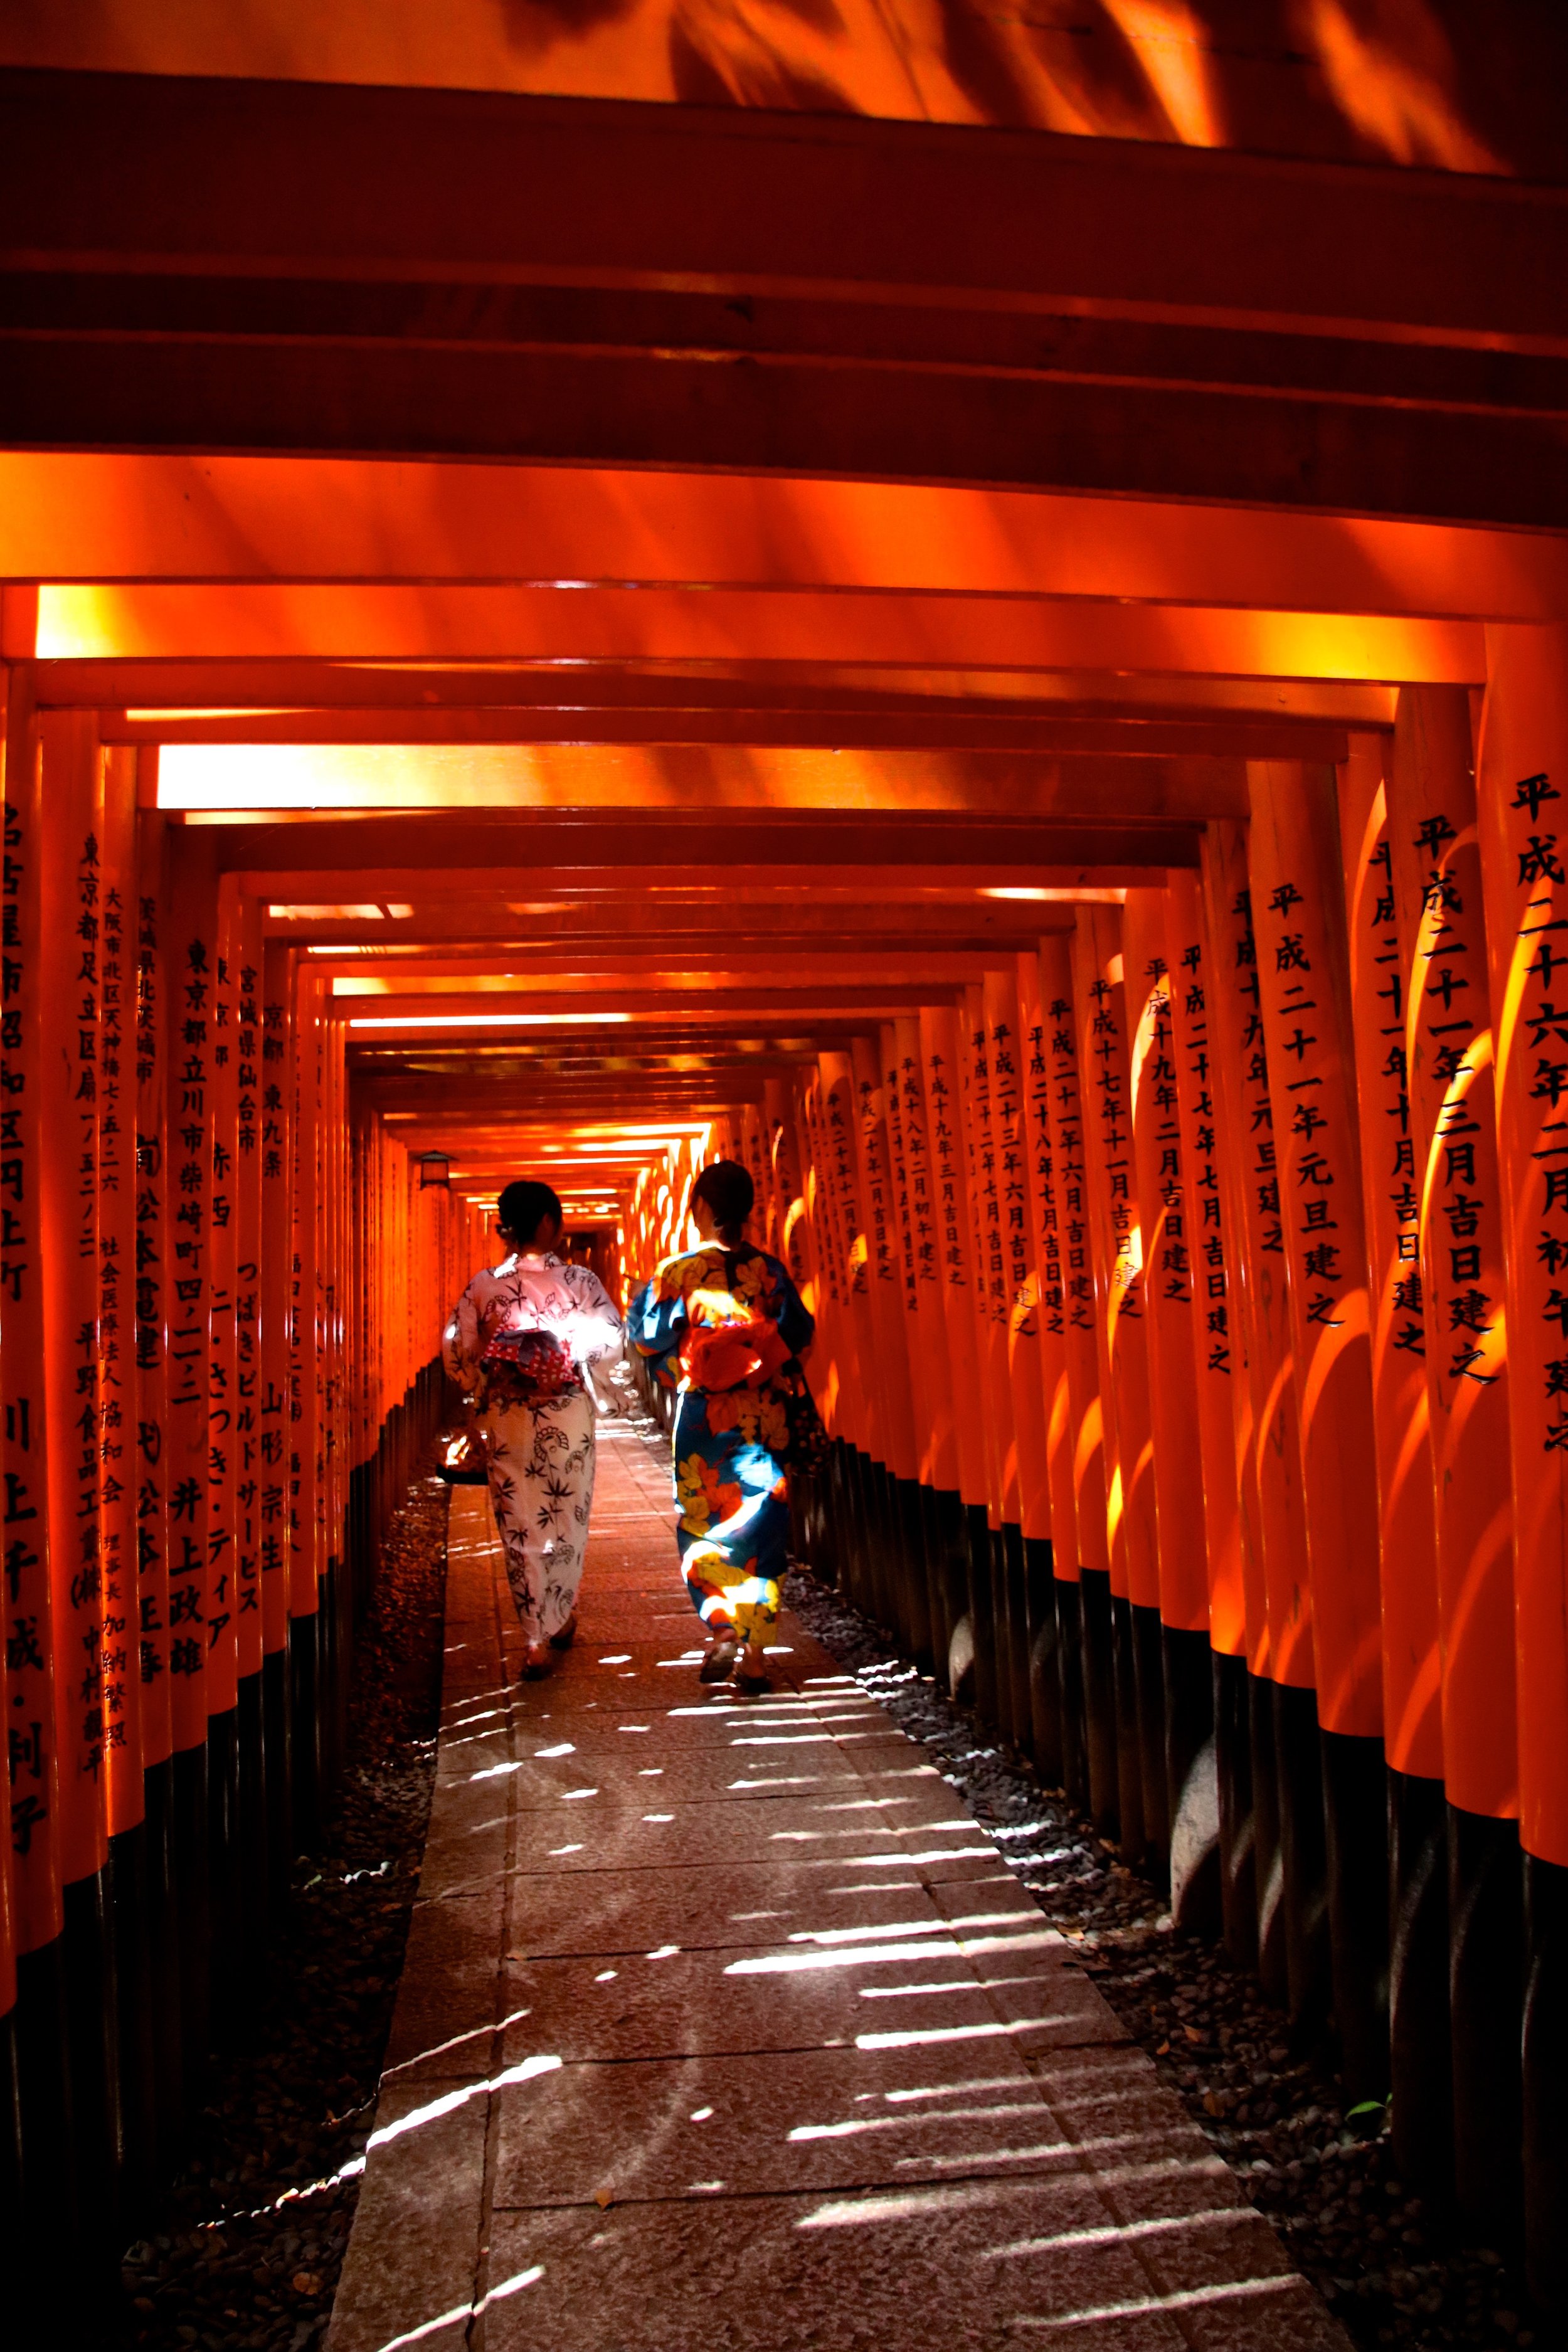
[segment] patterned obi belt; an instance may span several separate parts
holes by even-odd
[[[534,1408],[583,1391],[584,1385],[581,1370],[563,1341],[545,1328],[501,1331],[489,1339],[481,1359],[475,1402],[480,1411],[516,1404]]]
[[[687,1386],[711,1394],[739,1388],[761,1388],[777,1378],[790,1360],[789,1352],[773,1321],[757,1319],[717,1325],[694,1324],[680,1340],[679,1354]]]

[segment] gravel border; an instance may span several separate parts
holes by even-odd
[[[1399,2180],[1386,2125],[1369,2135],[1347,2124],[1339,2078],[1289,2051],[1283,2017],[1216,1947],[1174,1932],[1155,1887],[1124,1865],[1058,1791],[1044,1790],[1028,1767],[983,1739],[973,1719],[898,1654],[889,1636],[807,1572],[793,1569],[784,1587],[787,1606],[910,1737],[923,1744],[1053,1925],[1083,1951],[1085,1971],[1236,2175],[1243,2194],[1272,2221],[1292,2263],[1310,2280],[1357,2347],[1466,2347],[1476,2352],[1563,2344],[1564,2333],[1531,2305],[1521,2280],[1493,2250],[1460,2241],[1451,2218],[1427,2213]]]
[[[126,2344],[150,2352],[306,2352],[324,2334],[353,2220],[420,1867],[435,1770],[440,1696],[448,1487],[425,1475],[412,1483],[384,1537],[367,1620],[356,1643],[345,1767],[315,1855],[296,1863],[287,1916],[266,1958],[268,1993],[249,2047],[214,2063],[191,2159],[122,2263]]]

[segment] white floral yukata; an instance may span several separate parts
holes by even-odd
[[[583,1377],[585,1367],[619,1348],[622,1326],[614,1305],[592,1269],[542,1253],[528,1251],[477,1273],[458,1302],[442,1339],[447,1373],[472,1396],[488,1446],[489,1491],[523,1638],[531,1643],[547,1640],[571,1619],[581,1582],[595,1466],[595,1407]]]

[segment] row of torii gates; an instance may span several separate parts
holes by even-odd
[[[12,1841],[0,1859],[4,2226],[52,2266],[113,2256],[177,2157],[211,2047],[242,2033],[266,1933],[337,1769],[353,1640],[386,1514],[440,1416],[436,1335],[510,1174],[550,1175],[605,1276],[628,1287],[682,1239],[689,1177],[716,1150],[752,1166],[758,1236],[787,1256],[819,1319],[811,1376],[836,1444],[797,1511],[804,1549],[1158,1878],[1183,1924],[1226,1940],[1309,2037],[1331,2015],[1353,2097],[1389,2093],[1402,2168],[1529,2258],[1543,2298],[1568,2286],[1568,557],[1558,431],[1565,212],[1556,186],[1058,136],[582,100],[0,71],[8,313],[0,473],[5,829],[0,887],[0,1381]],[[1050,317],[1101,341],[1074,376],[1026,344]]]

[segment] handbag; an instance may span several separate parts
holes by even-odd
[[[458,1432],[448,1443],[437,1475],[448,1486],[487,1484],[489,1476],[488,1447],[482,1429],[471,1423],[469,1426]]]

